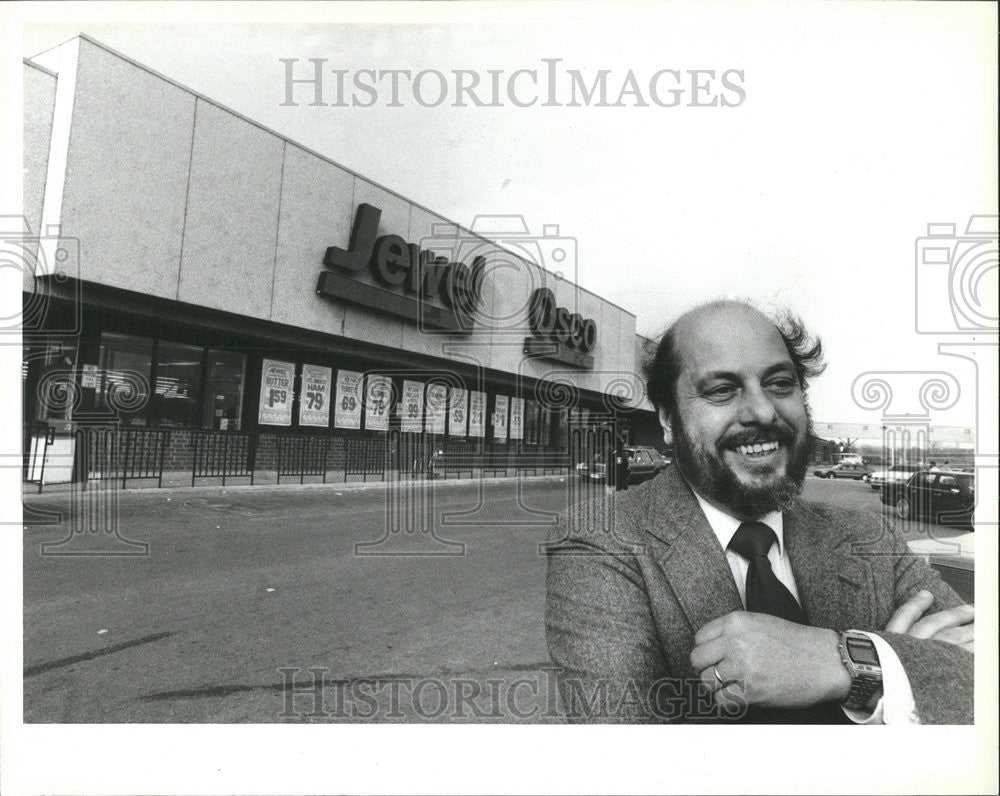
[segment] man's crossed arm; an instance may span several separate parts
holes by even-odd
[[[711,621],[697,631],[691,657],[691,664],[719,700],[736,699],[765,707],[804,707],[826,701],[844,701],[852,683],[838,652],[838,634],[832,630],[801,625],[768,615],[736,611]],[[974,631],[974,608],[970,605],[960,605],[924,616],[935,599],[929,591],[921,590],[896,609],[883,631],[917,639],[944,642],[972,651]]]

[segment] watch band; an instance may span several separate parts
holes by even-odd
[[[848,632],[840,633],[838,648],[843,664],[851,677],[851,684],[848,696],[843,703],[845,707],[853,709],[867,709],[872,699],[882,690],[882,675],[875,646],[868,637],[857,633]],[[859,644],[863,644],[870,652],[876,663],[857,663],[851,658],[848,648],[849,639]]]

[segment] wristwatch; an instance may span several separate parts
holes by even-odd
[[[866,709],[881,696],[882,686],[882,671],[874,643],[865,635],[851,631],[847,631],[840,634],[839,650],[843,664],[851,677],[851,687],[847,698],[843,703],[844,707],[852,709]]]

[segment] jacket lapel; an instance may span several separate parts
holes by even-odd
[[[875,618],[874,590],[870,565],[861,558],[850,554],[851,532],[826,517],[801,505],[784,513],[784,540],[801,602],[811,626],[845,630],[850,626],[873,627]]]
[[[664,482],[651,502],[648,526],[651,534],[665,543],[665,547],[656,546],[651,552],[663,570],[672,592],[694,631],[715,618],[744,608],[725,554],[690,488],[675,466],[667,468],[662,477]]]

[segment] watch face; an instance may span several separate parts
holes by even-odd
[[[875,666],[879,666],[880,663],[872,643],[867,641],[860,641],[853,639],[847,639],[847,649],[852,661],[857,664],[862,664]]]

